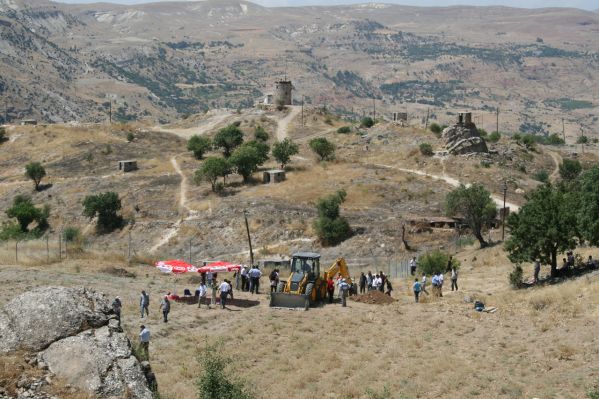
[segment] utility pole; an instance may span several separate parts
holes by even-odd
[[[499,115],[500,111],[498,106],[497,108],[496,113],[496,130],[499,135]]]
[[[250,256],[251,266],[254,266],[254,259],[252,247],[251,238],[250,234],[248,221],[247,216],[247,212],[248,211],[244,210],[244,214],[246,229],[249,246],[250,252]]]
[[[128,237],[128,259],[131,259],[131,244],[132,242],[131,231],[129,228]]]
[[[190,239],[189,244],[189,263],[192,264],[192,239]]]
[[[376,121],[376,98],[373,97],[373,121],[377,122]]]
[[[111,126],[112,124],[112,100],[110,100],[109,105],[109,122]]]
[[[565,124],[563,116],[562,118],[562,132],[564,143],[564,145],[566,140],[565,131]]]
[[[59,232],[59,259],[61,262],[62,258],[62,228]]]
[[[49,234],[47,234],[46,237],[46,247],[47,257],[47,261],[48,265],[50,263],[49,246]]]
[[[8,124],[8,114],[7,110],[8,104],[8,97],[5,91],[4,98],[4,124]]]
[[[427,109],[427,114],[425,122],[425,131],[428,127],[428,124],[430,112],[430,108]]]
[[[502,241],[504,241],[505,233],[505,225],[506,205],[506,195],[508,187],[507,186],[507,181],[504,180],[503,191],[503,201],[502,220]]]
[[[304,95],[302,95],[301,110],[301,122],[303,128],[304,126]]]

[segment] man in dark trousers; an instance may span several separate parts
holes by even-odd
[[[163,315],[163,319],[164,323],[168,323],[168,315],[170,311],[170,301],[168,297],[168,295],[165,295],[161,302],[160,307],[161,310],[162,308]]]
[[[362,294],[366,292],[366,286],[367,280],[366,276],[364,272],[362,272],[359,279],[359,293]]]
[[[122,304],[120,299],[121,298],[117,296],[113,301],[112,304],[112,308],[117,318],[119,328],[121,325],[121,314]]]
[[[145,325],[141,325],[140,328],[139,339],[140,337],[140,345],[141,349],[145,354],[148,360],[149,358],[149,349],[150,333],[149,329],[146,328]]]
[[[141,317],[143,320],[144,314],[145,313],[149,318],[149,303],[150,301],[149,294],[147,294],[145,290],[141,290],[140,303]]]

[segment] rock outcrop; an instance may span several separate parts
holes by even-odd
[[[0,354],[21,350],[36,352],[35,364],[72,386],[100,398],[123,398],[153,399],[153,395],[147,376],[151,375],[154,380],[149,382],[155,387],[155,379],[147,363],[144,368],[133,354],[130,341],[119,326],[110,306],[110,301],[104,295],[91,290],[54,287],[48,287],[25,293],[13,299],[0,310]]]
[[[443,130],[442,136],[445,141],[445,146],[449,154],[456,155],[474,153],[487,153],[488,149],[484,140],[479,134],[476,126],[472,123],[458,123]]]

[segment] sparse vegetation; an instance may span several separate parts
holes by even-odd
[[[551,145],[561,145],[565,144],[565,142],[560,136],[555,133],[553,133],[547,137],[547,141],[546,144]]]
[[[523,280],[523,270],[521,265],[520,264],[516,264],[511,272],[510,271],[509,278],[509,282],[512,287],[516,289],[521,288]]]
[[[206,137],[194,135],[187,141],[187,149],[193,153],[196,159],[202,159],[205,153],[211,148],[212,144],[211,140]]]
[[[564,159],[562,163],[559,167],[559,173],[561,178],[566,182],[570,182],[574,180],[579,176],[582,171],[582,166],[578,160]]]
[[[426,253],[418,258],[418,262],[417,266],[419,271],[428,275],[431,275],[441,273],[446,273],[448,270],[449,254],[440,250],[436,249]],[[456,258],[452,258],[452,266],[458,269],[460,265]]]
[[[50,213],[50,209],[47,205],[41,208],[36,208],[30,197],[19,195],[14,198],[12,206],[6,210],[6,214],[9,218],[13,218],[17,220],[17,224],[6,224],[0,232],[0,240],[36,238],[40,237],[48,227],[48,220]],[[36,225],[32,230],[28,227],[35,221]]]
[[[434,152],[431,145],[428,143],[421,143],[419,146],[420,151],[422,155],[427,156],[433,156],[434,154]]]
[[[83,211],[83,215],[91,219],[97,216],[97,228],[98,232],[103,233],[110,232],[122,226],[123,222],[123,218],[117,213],[122,209],[121,201],[117,193],[113,192],[106,192],[99,194],[86,196],[83,202],[84,209]]]
[[[42,179],[46,176],[46,172],[44,167],[42,166],[40,162],[32,162],[27,164],[25,168],[26,172],[26,176],[34,182],[35,190],[39,191],[40,184]]]
[[[342,134],[346,134],[351,132],[351,127],[349,126],[343,126],[337,129],[337,133]]]
[[[269,135],[266,131],[262,126],[258,125],[255,129],[254,132],[254,137],[256,141],[261,142],[267,142],[269,139]]]
[[[334,144],[330,142],[324,137],[321,137],[310,140],[309,145],[313,152],[319,156],[321,161],[330,160],[334,158],[335,148]]]
[[[490,194],[482,185],[475,183],[468,187],[462,185],[448,194],[446,198],[446,213],[449,217],[459,215],[464,217],[473,234],[480,243],[481,248],[486,247],[487,243],[484,239],[482,233],[483,228],[488,227],[490,223],[496,216],[496,208],[494,203],[490,196]]]
[[[501,138],[501,134],[499,132],[495,131],[493,131],[488,137],[488,141],[493,143],[497,143],[500,139]]]
[[[546,183],[549,181],[549,174],[546,170],[542,169],[536,171],[533,176],[534,179],[541,182]]]
[[[0,144],[9,139],[6,136],[6,131],[4,127],[0,127]]]
[[[133,142],[135,138],[135,136],[133,132],[129,131],[127,134],[126,138],[128,142]]]
[[[229,160],[232,166],[238,174],[242,176],[245,183],[249,182],[252,175],[264,161],[262,155],[256,147],[252,145],[242,145],[234,151]]]
[[[275,143],[273,146],[272,153],[275,159],[281,164],[281,168],[285,168],[285,167],[289,162],[292,156],[298,153],[299,149],[298,145],[296,144],[288,138],[285,138],[283,141]]]
[[[335,246],[352,236],[352,231],[346,219],[340,215],[339,207],[345,200],[347,194],[344,190],[340,190],[335,193],[319,199],[316,205],[318,212],[318,217],[314,223],[314,228],[322,244],[326,246]]]
[[[371,128],[373,125],[374,127],[375,122],[372,117],[368,116],[363,118],[362,119],[360,125],[361,127],[366,128]]]

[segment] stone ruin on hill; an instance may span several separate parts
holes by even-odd
[[[457,123],[443,130],[442,136],[445,141],[445,147],[448,153],[454,155],[460,155],[474,153],[488,153],[488,149],[484,140],[480,135],[475,125],[472,121],[471,113],[460,113],[458,117]]]
[[[98,398],[154,399],[155,379],[148,362],[141,362],[134,356],[131,343],[120,327],[107,297],[92,290],[56,287],[45,287],[26,292],[9,301],[0,311],[0,356],[23,352],[28,364],[44,373],[38,379],[24,371],[14,387],[0,386],[0,398],[14,398],[45,399],[54,397],[44,392],[44,386],[51,385],[55,377],[84,392]]]

